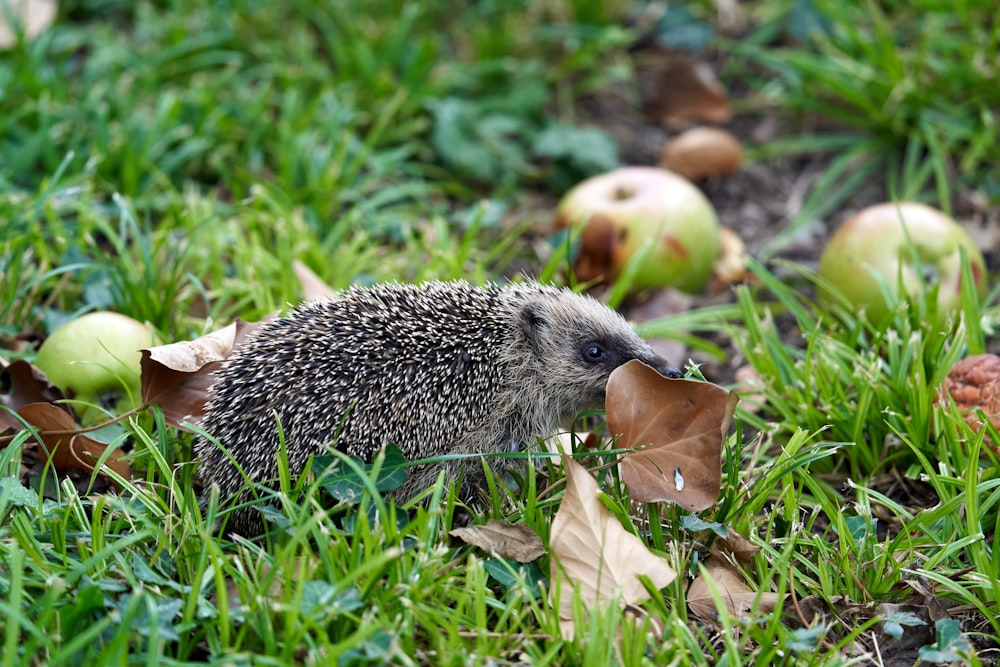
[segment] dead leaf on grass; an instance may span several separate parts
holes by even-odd
[[[31,403],[54,403],[65,398],[64,393],[50,382],[45,374],[27,361],[17,360],[12,362],[0,372],[0,386],[9,386],[9,392],[0,395],[0,405],[16,412],[22,407]],[[0,410],[0,433],[11,430],[19,431],[23,425],[11,414],[5,410]],[[71,408],[60,404],[59,408],[64,410],[68,415],[72,416]]]
[[[293,271],[298,279],[303,291],[303,297],[306,301],[330,299],[336,297],[337,291],[324,282],[320,277],[307,266],[299,260],[295,260],[292,265]]]
[[[546,550],[536,532],[529,526],[522,524],[512,524],[508,522],[491,519],[484,525],[475,525],[453,529],[449,534],[498,558],[511,559],[521,563],[531,562],[546,554]]]
[[[744,621],[752,620],[750,612],[754,611],[756,617],[773,612],[780,599],[776,593],[756,592],[747,587],[740,575],[729,568],[709,558],[702,571],[689,587],[687,595],[688,608],[692,614],[705,621],[715,620],[718,610],[710,589],[713,584],[727,612],[732,616]]]
[[[717,555],[723,558],[731,558],[741,565],[746,565],[750,563],[755,555],[760,552],[760,547],[751,543],[749,539],[738,533],[729,526],[726,538],[716,538],[712,545],[711,550],[712,554]]]
[[[622,478],[634,501],[641,502],[671,501],[689,510],[701,511],[716,503],[721,486],[721,454],[723,441],[733,415],[738,398],[736,394],[711,383],[667,378],[641,362],[634,360],[621,366],[612,373],[608,383],[606,404],[607,420],[612,433],[619,436],[619,447],[637,449],[634,453],[625,456],[621,461]]]
[[[205,414],[205,404],[208,399],[210,388],[215,381],[214,374],[239,347],[248,334],[268,321],[270,317],[251,323],[240,320],[222,329],[212,332],[192,341],[182,341],[142,350],[141,371],[142,401],[159,405],[168,424],[180,428],[198,424]]]
[[[596,481],[584,467],[563,455],[567,479],[567,488],[559,509],[552,523],[550,542],[552,595],[559,600],[559,615],[566,622],[573,618],[573,590],[578,590],[582,602],[588,607],[599,607],[609,602],[619,591],[621,604],[628,605],[646,599],[649,594],[638,577],[646,575],[657,589],[663,588],[674,580],[676,573],[665,559],[651,552],[639,538],[625,530],[619,521],[600,501],[600,491]],[[564,632],[572,632],[572,624],[568,622],[563,625]]]
[[[23,32],[24,38],[28,40],[35,38],[52,25],[57,13],[57,2],[53,0],[3,0],[0,4],[0,49],[9,49],[17,43],[17,34],[15,27]]]
[[[100,459],[108,449],[108,446],[80,433],[74,418],[64,410],[52,404],[39,402],[25,405],[18,410],[19,415],[39,432],[37,438],[44,447],[44,456],[50,456],[55,472],[64,473],[69,470],[93,471]],[[115,449],[105,461],[106,466],[122,477],[128,479],[131,475],[129,463],[123,459],[124,455],[120,450]],[[106,474],[98,472],[104,477],[117,487],[117,483]]]
[[[642,91],[644,104],[648,118],[669,128],[678,128],[693,122],[704,122],[723,125],[732,118],[732,110],[724,90],[710,65],[682,52],[666,50],[653,52],[639,67],[644,71],[638,78],[640,82],[647,82],[647,87]]]

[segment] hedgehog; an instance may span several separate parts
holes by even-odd
[[[254,331],[218,373],[211,389],[202,426],[216,441],[201,436],[194,444],[201,479],[227,496],[251,497],[233,460],[237,461],[251,482],[273,485],[278,475],[279,430],[284,439],[290,472],[300,474],[310,457],[333,448],[369,460],[383,447],[395,443],[409,460],[460,454],[440,463],[410,467],[407,481],[394,495],[401,502],[411,498],[435,481],[440,470],[459,480],[462,499],[471,500],[485,484],[482,456],[499,476],[524,460],[488,455],[523,450],[560,429],[580,412],[603,407],[607,382],[613,369],[635,358],[672,377],[680,375],[633,331],[621,315],[587,295],[536,283],[479,286],[455,281],[353,287],[331,299],[306,302]],[[251,508],[236,513],[228,527],[238,534],[260,533],[264,524]]]

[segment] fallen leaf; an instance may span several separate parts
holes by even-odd
[[[298,279],[303,292],[303,298],[307,301],[329,299],[336,296],[337,291],[327,284],[315,273],[307,266],[299,260],[295,260],[292,265],[293,271]]]
[[[621,460],[622,478],[634,501],[641,502],[671,501],[689,510],[701,511],[716,503],[721,486],[721,454],[723,441],[733,415],[738,398],[735,393],[708,382],[667,378],[641,362],[633,359],[612,372],[608,383],[606,403],[607,419],[612,434],[619,436],[618,447],[636,449]]]
[[[546,452],[560,454],[570,454],[575,451],[595,451],[604,447],[609,443],[601,442],[596,433],[592,431],[585,432],[561,432],[544,439],[542,444]]]
[[[723,88],[710,65],[679,51],[659,50],[650,52],[650,56],[639,64],[641,71],[639,81],[645,84],[641,92],[647,116],[654,122],[658,122],[669,128],[678,128],[692,122],[704,122],[723,125],[732,118],[732,111]]]
[[[716,538],[712,544],[712,553],[721,555],[726,557],[730,557],[742,565],[747,565],[760,550],[760,547],[753,544],[745,537],[729,527],[725,538]]]
[[[0,394],[0,406],[6,407],[15,412],[25,405],[32,403],[54,403],[65,398],[63,392],[49,381],[45,374],[27,361],[15,360],[0,371],[0,383],[9,386],[9,391],[5,394]],[[9,430],[20,430],[23,426],[14,416],[5,410],[0,410],[0,433]],[[71,409],[67,406],[58,406],[72,416]]]
[[[18,411],[19,415],[39,432],[37,440],[42,444],[56,471],[64,473],[68,470],[92,471],[109,446],[80,433],[74,418],[61,408],[49,403],[32,403],[22,406]],[[124,454],[119,450],[115,449],[105,462],[106,466],[125,479],[131,476],[130,465],[124,458]],[[107,475],[99,471],[99,473],[117,487],[117,483]]]
[[[57,13],[57,4],[55,0],[1,0],[0,5],[0,49],[7,49],[17,44],[17,33],[15,25],[22,31],[25,39],[29,40],[35,38],[47,29],[53,22]]]
[[[744,621],[752,620],[751,611],[757,617],[773,612],[781,597],[774,593],[752,591],[738,574],[727,567],[709,559],[703,567],[702,571],[689,587],[687,597],[688,608],[692,614],[705,621],[710,621],[716,618],[718,610],[711,592],[712,583],[727,612],[732,616]]]
[[[761,411],[767,405],[767,397],[763,389],[764,382],[756,368],[749,364],[745,364],[736,370],[734,376],[737,388],[744,410],[753,413]]]
[[[143,402],[156,404],[161,408],[167,423],[179,428],[198,424],[205,414],[205,406],[211,386],[215,383],[214,373],[224,366],[225,361],[238,349],[248,334],[268,321],[269,317],[257,322],[249,323],[240,320],[222,329],[212,332],[192,341],[182,341],[141,350],[141,389]]]
[[[522,524],[512,524],[508,522],[491,519],[484,525],[475,525],[454,529],[448,534],[468,544],[478,547],[492,556],[505,559],[511,559],[521,563],[531,562],[546,554],[546,550],[536,532],[529,526]]]
[[[645,574],[657,589],[665,587],[675,579],[676,573],[665,559],[651,552],[639,538],[625,530],[619,521],[600,501],[600,491],[596,481],[585,468],[568,457],[563,456],[567,478],[567,488],[559,509],[552,523],[550,540],[552,593],[554,599],[558,594],[560,616],[565,622],[562,627],[572,629],[573,591],[578,590],[582,602],[588,607],[599,607],[607,603],[619,592],[621,604],[628,605],[646,599],[648,594],[639,577]]]

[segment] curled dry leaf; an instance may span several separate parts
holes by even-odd
[[[168,424],[180,428],[200,422],[204,414],[210,387],[215,381],[214,372],[221,368],[232,353],[238,349],[247,335],[270,319],[269,317],[257,322],[249,323],[240,320],[222,329],[212,332],[192,341],[182,341],[142,350],[141,371],[142,401],[159,405]]]
[[[728,131],[709,127],[697,127],[685,131],[665,143],[661,153],[660,166],[673,171],[693,181],[732,174],[740,168],[742,161],[742,150],[739,140]]]
[[[19,415],[39,432],[38,438],[49,456],[56,471],[64,473],[68,470],[92,471],[109,446],[80,433],[73,417],[64,410],[49,403],[31,403],[21,407],[18,411]],[[130,478],[130,466],[120,450],[115,450],[104,463],[123,478]],[[99,472],[110,481],[117,486],[113,479]]]
[[[749,364],[745,364],[736,370],[734,376],[744,410],[755,414],[766,406],[767,398],[763,390],[764,382],[756,368]]]
[[[63,392],[51,383],[45,374],[27,361],[15,360],[1,371],[0,385],[9,385],[9,392],[0,395],[0,405],[16,412],[22,407],[31,403],[53,403],[66,397]],[[0,433],[10,430],[19,431],[23,426],[15,417],[5,410],[0,410]],[[64,410],[68,415],[72,416],[71,408],[59,405],[59,408]]]
[[[647,575],[656,588],[663,588],[674,580],[676,573],[665,559],[652,553],[639,538],[625,530],[619,521],[600,501],[597,482],[584,467],[563,455],[567,478],[567,488],[559,509],[552,523],[550,540],[552,595],[558,596],[560,617],[567,621],[573,618],[573,590],[578,589],[582,603],[591,608],[606,604],[619,590],[621,604],[629,605],[645,599],[649,596],[638,576]],[[572,625],[568,623],[562,625],[564,631],[572,631]]]
[[[521,563],[531,562],[546,554],[546,550],[536,532],[529,526],[522,524],[512,524],[508,522],[491,519],[484,525],[475,525],[454,529],[448,534],[468,544],[475,546],[495,557],[514,560]]]
[[[747,587],[740,575],[727,567],[709,559],[701,572],[692,583],[687,592],[687,601],[690,612],[702,620],[708,621],[716,619],[718,609],[711,592],[712,583],[727,612],[732,616],[744,621],[752,620],[751,611],[756,617],[773,612],[780,599],[776,593],[755,592]]]
[[[712,544],[711,553],[717,556],[723,561],[731,559],[742,565],[747,565],[760,550],[760,547],[753,544],[745,537],[736,532],[729,526],[726,538],[717,538]]]
[[[724,125],[732,118],[732,111],[723,88],[710,65],[681,52],[672,51],[651,52],[652,58],[640,64],[643,73],[638,80],[647,84],[642,93],[647,115],[652,120],[671,128],[681,127],[690,122],[705,122]]]
[[[570,454],[574,451],[584,450],[591,451],[607,448],[608,442],[602,442],[594,431],[572,433],[568,432],[557,433],[543,440],[543,446],[546,451],[557,454]]]
[[[320,277],[307,266],[299,260],[295,260],[292,267],[295,274],[298,279],[303,291],[303,298],[308,301],[315,300],[330,299],[336,296],[337,291],[324,282]]]
[[[17,33],[14,28],[15,24],[23,32],[25,39],[33,39],[50,27],[57,14],[57,0],[1,0],[0,5],[0,49],[9,49],[17,43]]]
[[[638,502],[670,501],[690,510],[701,511],[715,503],[721,487],[721,458],[722,444],[732,418],[738,398],[736,394],[711,383],[667,378],[641,362],[633,359],[612,372],[608,383],[606,403],[608,425],[612,433],[619,436],[618,447],[637,449],[621,461],[622,478],[633,499]]]

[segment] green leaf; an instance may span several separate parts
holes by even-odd
[[[323,470],[319,478],[321,486],[337,500],[353,504],[359,501],[366,487],[365,481],[377,466],[379,472],[373,482],[378,493],[385,493],[395,490],[405,483],[407,476],[406,469],[408,463],[398,446],[392,445],[381,451],[376,463],[367,464],[357,457],[331,456],[320,456],[315,459],[317,469]]]
[[[545,129],[536,137],[532,147],[532,153],[538,157],[565,162],[572,168],[582,173],[584,177],[612,170],[619,166],[618,149],[617,143],[606,133],[596,128],[585,128],[562,124],[552,124]]]
[[[710,530],[716,534],[720,538],[725,539],[728,535],[728,529],[726,525],[719,523],[706,521],[693,514],[689,514],[680,516],[680,523],[683,528],[692,532],[696,532],[706,530]]]
[[[919,656],[921,660],[932,662],[953,662],[962,660],[962,654],[970,651],[970,645],[967,638],[962,634],[959,622],[953,619],[940,619],[935,623],[936,633],[936,644],[924,646],[919,649]]]
[[[519,563],[515,561],[502,559],[488,559],[483,562],[483,566],[487,573],[499,583],[506,591],[523,586],[533,598],[538,599],[542,597],[543,593],[542,584],[548,579],[536,563]]]
[[[17,478],[11,477],[2,477],[0,480],[0,515],[4,514],[4,509],[9,505],[21,507],[37,507],[39,500],[37,492],[23,485]]]
[[[897,640],[901,638],[903,634],[903,626],[919,626],[926,625],[926,622],[913,612],[903,611],[894,613],[883,619],[883,630],[888,634]]]
[[[716,35],[713,27],[695,16],[690,6],[686,5],[671,5],[663,14],[658,21],[654,29],[658,43],[664,47],[698,53],[703,52]]]

